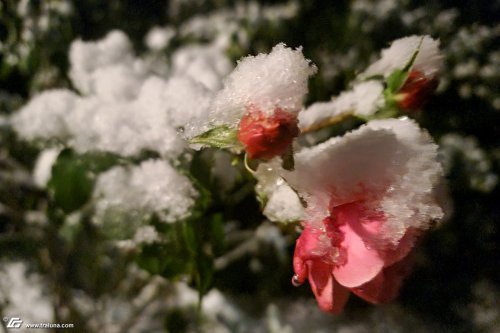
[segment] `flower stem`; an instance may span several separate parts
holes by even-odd
[[[334,125],[343,121],[354,114],[354,112],[353,111],[349,111],[323,120],[319,122],[313,124],[308,127],[301,129],[301,133],[299,134],[303,135],[308,133],[315,132],[324,128]]]

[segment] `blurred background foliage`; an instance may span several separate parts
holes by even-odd
[[[500,328],[500,214],[498,177],[500,169],[500,0],[375,1],[360,0],[319,1],[305,0],[292,3],[298,8],[295,14],[275,22],[257,17],[239,20],[238,25],[248,33],[245,41],[236,32],[226,53],[234,61],[245,55],[267,51],[278,42],[303,47],[304,55],[318,65],[319,73],[311,80],[308,102],[328,99],[339,92],[394,39],[413,34],[427,34],[440,39],[446,65],[437,94],[421,113],[412,115],[432,134],[440,146],[454,207],[452,218],[422,241],[415,270],[404,286],[397,305],[378,310],[358,300],[351,299],[345,315],[334,319],[315,310],[308,288],[293,288],[290,283],[293,242],[297,234],[294,227],[269,224],[260,213],[250,178],[241,171],[240,187],[228,197],[208,197],[218,185],[207,173],[211,151],[196,156],[190,170],[204,197],[191,219],[178,225],[151,224],[161,228],[170,246],[152,244],[135,251],[120,251],[90,221],[85,208],[93,186],[87,171],[99,172],[118,162],[116,156],[75,156],[70,150],[59,158],[47,191],[33,184],[31,173],[40,148],[22,141],[0,120],[0,256],[3,263],[21,259],[42,276],[54,308],[55,322],[74,322],[81,332],[106,330],[97,328],[104,322],[114,322],[109,331],[126,331],[147,315],[146,305],[156,302],[162,325],[153,329],[142,322],[135,331],[191,331],[203,326],[195,310],[174,306],[167,300],[176,292],[160,275],[172,281],[187,281],[204,294],[213,287],[232,298],[246,314],[238,320],[263,320],[263,331],[277,332],[301,331],[291,317],[307,314],[326,330],[347,332],[398,331],[498,332]],[[138,55],[146,52],[144,37],[153,26],[170,26],[178,29],[191,18],[214,15],[241,6],[241,2],[218,0],[106,0],[65,1],[49,0],[1,0],[0,5],[0,116],[5,117],[15,111],[36,93],[49,88],[72,86],[68,78],[68,48],[73,39],[93,40],[101,38],[112,29],[121,29],[130,37]],[[127,319],[97,319],[99,309],[118,300],[134,304]],[[177,35],[163,52],[168,57],[180,45],[192,42],[210,42],[214,36]],[[76,208],[82,211],[78,224],[69,224],[66,219]],[[224,325],[230,331],[255,331],[250,328],[229,322]],[[256,6],[286,5],[284,1],[260,1]],[[157,282],[152,296],[142,295],[152,280]],[[271,233],[278,233],[279,237],[268,240]],[[154,275],[140,271],[132,262]],[[307,312],[296,304],[309,305]],[[0,313],[9,305],[1,303]]]

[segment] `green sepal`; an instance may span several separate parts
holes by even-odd
[[[395,69],[389,76],[386,81],[387,88],[386,88],[389,92],[394,93],[395,93],[401,89],[408,77],[408,71],[403,70],[399,69]]]
[[[396,69],[390,74],[386,80],[386,86],[387,86],[386,90],[390,93],[394,94],[398,92],[402,88],[408,77],[410,69],[411,69],[415,61],[417,56],[420,51],[421,45],[424,39],[422,38],[412,56],[402,69]]]
[[[403,71],[408,72],[409,72],[415,61],[417,56],[420,51],[421,46],[423,42],[424,37],[422,37],[417,47],[412,56],[408,62],[403,69]]]
[[[222,149],[235,149],[240,150],[244,148],[239,141],[237,136],[238,132],[237,129],[230,127],[226,125],[221,126],[215,127],[193,138],[189,142],[192,144],[199,144],[203,145],[217,148]]]

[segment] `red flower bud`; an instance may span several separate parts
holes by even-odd
[[[290,112],[286,112],[279,108],[275,109],[273,114],[268,116],[256,108],[252,106],[249,110],[243,117],[240,122],[239,127],[238,138],[244,146],[249,158],[254,159],[269,159],[276,156],[283,155],[291,144],[294,138],[299,134],[298,121],[296,115]]]
[[[398,105],[403,109],[413,110],[421,108],[425,103],[428,99],[430,95],[434,92],[438,85],[438,80],[435,78],[429,78],[425,76],[422,72],[415,70],[410,72],[408,77],[403,86],[400,90],[398,94]]]

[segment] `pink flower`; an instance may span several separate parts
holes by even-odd
[[[404,118],[373,121],[342,137],[333,138],[317,146],[303,149],[295,155],[295,171],[283,172],[283,176],[307,203],[303,232],[297,240],[293,263],[295,274],[292,281],[296,286],[308,281],[321,309],[328,312],[337,313],[342,310],[351,292],[372,303],[382,303],[391,301],[397,296],[403,280],[411,268],[411,252],[420,234],[443,217],[444,213],[439,199],[438,186],[442,178],[442,169],[437,160],[437,147],[427,133],[421,130],[415,122]]]
[[[294,138],[299,134],[298,123],[296,115],[290,112],[286,112],[279,108],[275,109],[273,114],[268,116],[255,107],[250,107],[250,111],[242,117],[239,126],[238,138],[243,144],[250,159],[269,159],[275,156],[283,155],[291,144]]]
[[[305,228],[296,243],[294,258],[294,269],[296,273],[293,279],[295,285],[303,284],[308,279],[320,307],[323,311],[335,313],[341,312],[351,292],[371,303],[383,303],[391,301],[397,296],[403,279],[409,272],[409,261],[407,257],[415,242],[415,234],[412,230],[408,231],[396,247],[379,246],[377,241],[384,219],[383,215],[377,214],[371,217],[361,203],[351,203],[332,208],[330,216],[323,220],[323,228],[317,229],[305,222]]]

